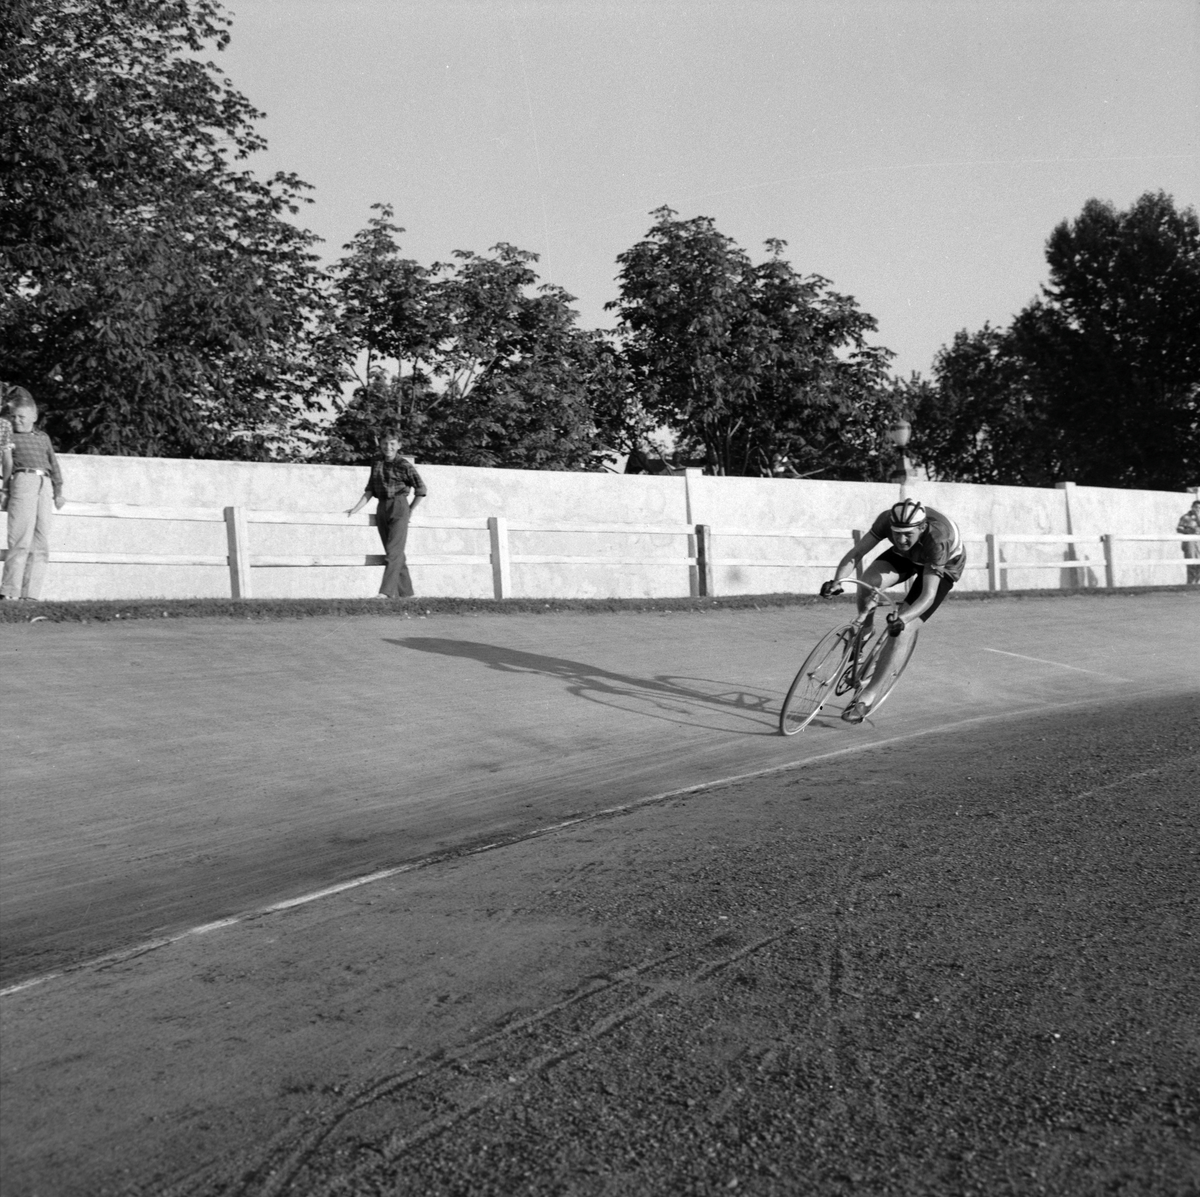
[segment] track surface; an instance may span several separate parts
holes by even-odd
[[[871,728],[824,721],[791,741],[773,734],[773,714],[799,654],[833,619],[822,609],[722,614],[390,621],[2,629],[6,690],[36,652],[37,676],[5,723],[4,929],[11,980],[385,865],[723,776],[812,763],[444,862],[100,968],[84,968],[5,998],[4,1193],[715,1192],[1193,1192],[1198,1173],[1196,986],[1197,656],[1193,595],[949,605],[926,633],[910,672]]]
[[[344,878],[467,843],[515,834],[622,801],[955,721],[1080,700],[1194,689],[1200,672],[1196,595],[950,603],[926,631],[906,678],[873,726],[853,730],[833,718],[789,741],[776,735],[776,708],[801,657],[846,606],[707,614],[326,620],[240,625],[228,621],[0,627],[4,688],[4,841],[0,857],[4,984],[179,928],[220,918]]]

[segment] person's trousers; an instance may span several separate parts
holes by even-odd
[[[405,495],[399,494],[390,499],[379,499],[376,515],[377,528],[386,554],[386,565],[379,593],[391,598],[408,597],[415,594],[407,565],[405,549],[410,515],[410,506]]]
[[[40,598],[49,554],[49,528],[53,509],[53,484],[49,476],[19,471],[11,476],[7,514],[8,518],[7,552],[0,584],[0,593],[9,598]]]
[[[1181,545],[1185,558],[1191,559],[1200,558],[1200,542],[1192,541],[1183,541]],[[1189,563],[1187,567],[1187,584],[1200,584],[1200,564],[1193,565]]]

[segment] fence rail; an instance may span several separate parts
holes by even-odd
[[[645,524],[538,522],[497,517],[414,517],[409,528],[487,531],[488,553],[408,554],[409,565],[490,567],[495,599],[513,596],[512,569],[514,565],[618,566],[647,565],[690,569],[692,594],[713,596],[715,566],[747,568],[812,568],[832,571],[838,561],[796,561],[726,556],[714,552],[714,540],[751,539],[857,543],[866,534],[861,530],[764,529],[685,524]],[[250,525],[362,526],[375,524],[375,516],[349,518],[342,512],[289,512],[230,507],[199,508],[68,502],[60,514],[73,517],[223,523],[227,529],[227,554],[165,554],[51,550],[51,561],[69,563],[223,567],[229,569],[232,598],[253,596],[252,571],[256,569],[377,566],[386,564],[382,554],[256,554],[251,551]],[[968,543],[986,543],[986,561],[967,568],[987,571],[989,590],[1006,590],[1008,570],[1091,570],[1103,563],[1106,586],[1115,587],[1118,567],[1178,566],[1190,564],[1185,556],[1120,559],[1118,544],[1200,542],[1200,536],[1173,534],[1034,535],[992,532],[963,539]],[[511,552],[509,537],[512,532],[655,536],[685,538],[685,551],[664,555],[521,554]],[[1015,560],[1005,556],[1005,547],[1063,545],[1070,557],[1054,561]],[[1075,557],[1076,545],[1101,549],[1099,561]]]
[[[1192,542],[1200,544],[1200,536],[1176,534],[1125,534],[1105,533],[1098,535],[1033,535],[992,533],[987,536],[988,551],[989,590],[1005,589],[1003,573],[1015,569],[1090,570],[1103,563],[1106,587],[1116,587],[1118,565],[1125,564],[1136,568],[1188,565],[1188,558],[1181,556],[1154,558],[1139,557],[1122,563],[1118,558],[1117,545],[1121,543],[1175,543]],[[1003,559],[1001,545],[1050,544],[1067,544],[1071,553],[1076,545],[1101,546],[1101,561],[1073,558],[1052,562],[1038,562]]]

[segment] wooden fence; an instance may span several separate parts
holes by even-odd
[[[695,524],[587,524],[532,522],[499,516],[413,518],[411,529],[488,530],[489,553],[408,554],[409,565],[421,567],[448,565],[490,568],[494,598],[514,597],[513,565],[576,565],[688,567],[692,594],[714,596],[714,567],[834,569],[841,552],[824,561],[725,557],[714,551],[714,542],[735,537],[845,543],[862,539],[863,530],[768,530]],[[51,551],[51,561],[76,563],[228,567],[232,598],[253,598],[253,570],[263,568],[383,566],[385,558],[379,554],[270,555],[253,553],[250,526],[271,524],[356,526],[343,512],[289,512],[256,510],[240,507],[186,508],[112,504],[68,503],[61,514],[75,517],[225,523],[228,549],[226,554],[176,554]],[[1116,586],[1121,560],[1119,546],[1129,542],[1200,543],[1200,536],[1164,535],[1027,535],[991,532],[981,536],[963,538],[968,543],[986,543],[986,562],[969,564],[969,569],[987,571],[988,590],[1006,590],[1008,570],[1090,570],[1103,563],[1106,587]],[[513,554],[508,543],[510,532],[564,533],[574,535],[654,535],[680,538],[681,550],[675,555],[581,555]],[[1020,545],[1065,545],[1065,560],[1014,560],[1004,552]],[[1129,566],[1184,566],[1188,560],[1179,556],[1131,559]],[[1100,547],[1102,557],[1096,561],[1076,556],[1080,548]]]

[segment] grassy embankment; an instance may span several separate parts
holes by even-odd
[[[485,614],[612,613],[693,612],[756,609],[852,602],[848,595],[836,600],[823,600],[815,595],[782,593],[709,598],[691,597],[600,599],[555,599],[515,598],[502,600],[420,596],[406,600],[356,599],[262,599],[240,600],[219,598],[52,601],[35,602],[11,601],[0,603],[0,623],[25,623],[38,618],[51,622],[105,622],[134,619],[199,618],[273,620],[317,617],[424,616],[467,616]],[[1035,598],[1098,598],[1186,591],[1193,588],[1182,585],[1163,587],[1090,588],[992,592],[976,591],[951,594],[950,602],[1009,602]]]

